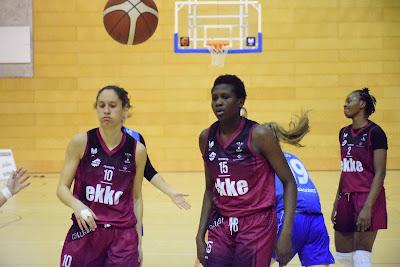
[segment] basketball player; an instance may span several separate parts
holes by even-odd
[[[146,163],[144,171],[144,177],[155,187],[168,196],[171,200],[178,208],[187,210],[191,207],[190,203],[186,201],[185,196],[188,196],[188,194],[179,192],[172,188],[155,169],[152,164],[148,156],[147,155]],[[128,128],[123,127],[123,131],[124,131],[131,136],[137,141],[142,143],[146,147],[145,141],[142,135],[138,132]]]
[[[298,253],[302,266],[328,266],[335,263],[333,256],[329,249],[330,240],[324,220],[321,208],[318,192],[307,172],[303,164],[295,155],[285,152],[284,154],[289,165],[295,177],[298,188],[297,203],[292,234],[292,252],[291,259]],[[276,189],[276,202],[278,225],[277,237],[279,237],[284,217],[283,198],[282,184],[277,176],[275,179]]]
[[[57,195],[62,202],[73,209],[72,219],[73,223],[66,237],[62,251],[60,266],[66,267],[73,266],[131,266],[138,267],[142,258],[141,247],[142,215],[142,195],[141,190],[144,168],[147,156],[145,146],[121,130],[123,120],[131,106],[127,92],[122,88],[115,86],[106,86],[98,92],[95,105],[100,126],[85,133],[80,133],[73,137],[66,151],[66,156],[57,191]],[[70,187],[74,180],[74,189],[72,194]]]
[[[0,190],[0,207],[4,205],[7,201],[9,199],[23,189],[30,185],[30,182],[27,182],[28,178],[29,180],[30,175],[28,175],[26,170],[22,168],[18,168],[17,170],[12,172],[9,179],[8,179],[5,187]]]
[[[352,266],[363,267],[371,266],[371,253],[378,229],[387,229],[387,218],[384,182],[386,171],[386,162],[388,145],[385,133],[381,127],[368,119],[375,110],[376,99],[369,92],[368,87],[360,90],[355,90],[347,96],[344,106],[344,115],[352,120],[352,124],[341,129],[339,133],[339,139],[341,150],[341,175],[336,198],[334,202],[332,216],[335,232],[335,242],[337,254],[336,259],[348,267]]]
[[[211,91],[212,97],[212,108],[218,120],[200,134],[199,145],[204,160],[206,184],[198,232],[196,238],[198,260],[205,266],[264,267],[269,265],[275,243],[276,220],[274,182],[274,170],[281,178],[284,188],[285,210],[286,216],[281,235],[277,243],[276,248],[279,259],[285,264],[289,261],[291,253],[291,233],[296,200],[296,183],[272,130],[240,116],[240,110],[245,101],[246,94],[243,82],[236,75],[222,75],[217,78]],[[204,240],[208,225],[208,242]]]
[[[294,155],[288,152],[284,152],[285,157],[295,178],[297,186],[297,203],[292,233],[292,249],[291,260],[297,253],[303,266],[328,266],[334,263],[334,259],[329,249],[330,240],[324,220],[321,208],[318,192],[310,177],[303,163]],[[309,120],[306,112],[299,115],[298,122],[290,122],[291,128],[286,130],[278,124],[273,122],[263,124],[263,126],[271,128],[279,140],[292,145],[300,147],[300,142],[305,135],[309,132]],[[275,175],[276,204],[278,225],[277,240],[281,232],[284,220],[284,211],[283,188],[281,183],[279,177]],[[243,107],[241,110],[241,115],[247,118],[247,110]],[[275,254],[272,261],[277,260]]]

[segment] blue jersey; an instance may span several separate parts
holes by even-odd
[[[296,181],[298,193],[297,194],[297,202],[296,211],[300,212],[309,213],[317,213],[322,214],[320,202],[318,193],[316,188],[308,174],[303,163],[294,155],[286,152],[283,153],[285,157]],[[283,194],[283,186],[280,180],[277,175],[275,175],[276,195],[276,206],[277,212],[283,211],[284,207]]]

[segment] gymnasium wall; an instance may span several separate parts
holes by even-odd
[[[370,118],[383,127],[389,138],[388,169],[400,169],[400,0],[263,0],[263,18],[264,50],[263,54],[243,55],[228,55],[224,69],[209,67],[210,55],[177,55],[173,53],[173,1],[156,1],[159,11],[159,24],[156,34],[146,43],[136,46],[119,45],[107,35],[102,23],[102,12],[106,0],[34,0],[33,4],[34,78],[0,78],[0,148],[13,148],[17,163],[34,172],[60,172],[65,149],[72,135],[96,126],[97,121],[93,105],[98,88],[114,83],[129,90],[133,103],[132,116],[127,122],[127,126],[140,131],[145,137],[152,162],[161,171],[202,171],[202,162],[198,148],[198,134],[215,120],[210,107],[210,88],[216,76],[227,73],[236,74],[244,80],[248,95],[246,103],[250,118],[263,122],[274,120],[285,125],[301,110],[311,110],[310,115],[312,130],[304,140],[304,148],[283,147],[300,156],[311,170],[339,170],[338,130],[351,121],[344,118],[343,106],[346,95],[355,89],[368,86],[377,98],[377,112]]]

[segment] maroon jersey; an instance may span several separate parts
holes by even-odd
[[[387,140],[384,131],[376,124],[371,121],[368,121],[367,125],[360,129],[353,130],[351,124],[341,129],[339,135],[339,139],[341,146],[341,167],[340,192],[369,192],[373,179],[375,173],[373,163],[373,150],[378,149],[387,149]]]
[[[84,155],[80,161],[75,176],[73,195],[81,201],[95,213],[98,219],[95,223],[100,224],[110,225],[123,228],[133,227],[136,223],[136,219],[133,209],[134,207],[132,194],[133,182],[136,171],[135,156],[136,140],[124,132],[120,144],[110,151],[101,136],[98,128],[87,131],[87,144]]]
[[[268,162],[264,157],[253,150],[251,142],[252,131],[258,124],[243,117],[239,127],[233,134],[230,139],[224,143],[221,139],[219,133],[219,122],[214,123],[208,130],[208,142],[203,151],[203,158],[215,185],[213,192],[213,200],[214,206],[221,215],[229,217],[242,217],[262,211],[274,206],[275,200],[275,192],[274,171]]]

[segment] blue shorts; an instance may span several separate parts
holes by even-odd
[[[330,239],[324,221],[323,214],[317,214],[295,213],[292,235],[292,255],[291,260],[297,253],[301,262],[302,266],[322,265],[335,263],[334,258],[329,249]],[[283,212],[277,213],[278,224],[277,237],[278,239],[283,226],[284,216]],[[272,257],[278,261],[280,261],[276,259],[276,255]]]

